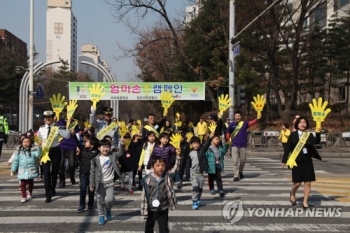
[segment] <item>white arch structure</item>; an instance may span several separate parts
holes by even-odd
[[[29,115],[29,94],[30,96],[29,89],[29,71],[27,71],[24,75],[21,82],[20,86],[19,101],[19,117],[18,115],[19,123],[19,132],[23,133],[27,131],[28,130],[33,128],[33,114]],[[52,61],[45,63],[41,62],[34,66],[33,76],[43,68],[50,65],[58,63],[60,63],[59,59],[58,61]]]
[[[100,64],[96,64],[85,61],[81,61],[81,64],[89,65],[99,70],[106,78],[108,82],[117,82],[117,80],[115,76],[110,73],[107,69]],[[119,100],[110,100],[110,105],[113,109],[113,116],[115,116],[119,121]]]

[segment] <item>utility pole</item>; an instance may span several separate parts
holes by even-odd
[[[232,103],[232,107],[229,108],[229,117],[232,121],[233,118],[234,108],[234,69],[235,65],[233,51],[232,52],[233,45],[231,42],[231,38],[235,38],[235,0],[230,0],[230,11],[229,30],[229,78],[229,96],[233,102]]]
[[[29,94],[28,103],[28,129],[33,129],[33,115],[34,109],[33,111],[34,105],[33,93],[34,79],[34,0],[30,0],[30,40],[29,51],[30,55],[29,62],[29,91],[28,96]]]
[[[276,0],[270,5],[247,25],[236,35],[235,32],[235,0],[230,0],[230,6],[229,33],[229,62],[228,60],[229,66],[229,96],[233,102],[232,105],[229,110],[229,118],[233,120],[234,106],[234,91],[235,79],[234,75],[235,63],[234,59],[239,53],[239,46],[238,50],[234,52],[235,46],[238,46],[239,42],[234,40],[238,37],[238,36],[248,28],[264,14],[273,7],[277,4],[281,3],[284,0]],[[232,44],[233,41],[236,44]]]

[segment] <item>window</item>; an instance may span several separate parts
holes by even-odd
[[[314,14],[314,23],[321,27],[325,27],[327,22],[327,4],[326,2],[321,4],[315,9]]]
[[[348,3],[349,5],[349,0],[338,0],[339,2],[339,8],[346,6]]]
[[[338,101],[345,101],[346,99],[346,90],[345,86],[340,86],[342,87],[338,87]]]

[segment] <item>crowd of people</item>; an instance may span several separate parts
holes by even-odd
[[[176,196],[174,188],[181,189],[184,181],[189,181],[192,186],[192,209],[197,210],[202,205],[201,196],[203,192],[205,176],[208,176],[208,192],[213,195],[225,196],[224,185],[220,174],[224,171],[224,156],[229,149],[233,165],[233,182],[237,182],[244,178],[243,172],[246,158],[247,136],[247,129],[257,123],[259,119],[244,122],[241,112],[235,111],[233,120],[227,119],[225,123],[222,119],[222,114],[211,114],[206,122],[204,117],[200,117],[199,122],[195,128],[179,126],[173,127],[165,114],[158,123],[155,115],[150,113],[147,118],[147,123],[143,125],[133,120],[128,121],[128,132],[120,136],[119,124],[111,124],[116,120],[112,115],[113,109],[105,108],[103,119],[97,119],[95,110],[91,108],[89,124],[84,126],[83,130],[75,123],[74,119],[57,119],[53,111],[47,111],[43,112],[44,122],[37,132],[31,131],[21,136],[20,144],[15,150],[9,162],[11,166],[11,173],[16,174],[20,183],[21,197],[21,202],[25,203],[33,198],[34,179],[44,179],[46,203],[50,203],[53,196],[57,196],[56,187],[63,189],[66,185],[66,176],[70,179],[71,185],[76,185],[75,173],[78,167],[79,173],[80,196],[77,212],[80,213],[86,210],[93,210],[95,199],[98,213],[98,222],[102,225],[112,218],[112,209],[114,198],[115,181],[119,179],[118,187],[122,191],[126,190],[132,196],[135,186],[142,191],[141,202],[141,213],[146,219],[145,232],[153,232],[155,221],[158,221],[160,232],[168,232],[168,212],[176,207]],[[304,208],[308,207],[307,202],[311,187],[311,183],[315,178],[311,157],[320,158],[314,146],[319,138],[318,132],[315,139],[312,134],[308,135],[307,142],[298,153],[297,161],[300,166],[292,168],[293,186],[290,195],[290,203],[295,206],[296,192],[302,181],[306,184],[304,188]],[[282,161],[284,166],[289,156],[297,146],[300,136],[309,126],[307,119],[299,116],[293,125],[296,131],[286,136],[287,140],[283,141],[285,153]],[[176,148],[170,144],[172,136],[176,133],[181,135],[180,146]],[[48,161],[43,160],[44,153],[49,157]],[[213,186],[215,181],[217,189]],[[124,184],[127,177],[127,185]]]

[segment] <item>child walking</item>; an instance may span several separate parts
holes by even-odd
[[[197,210],[201,204],[201,200],[200,199],[203,191],[204,179],[204,171],[208,171],[208,166],[205,154],[209,147],[212,139],[212,133],[209,139],[206,140],[204,145],[201,148],[201,141],[199,137],[193,136],[190,141],[191,147],[192,149],[189,154],[187,162],[187,167],[190,168],[191,179],[192,189],[192,202],[193,200],[192,209]]]
[[[138,165],[138,171],[142,171],[143,168],[145,168],[145,171],[146,175],[150,173],[151,170],[146,168],[149,161],[151,155],[153,151],[154,145],[155,147],[156,136],[154,132],[150,131],[148,131],[146,135],[147,139],[147,140],[144,145],[141,153]]]
[[[147,166],[147,168],[150,168],[150,162],[153,156],[159,156],[163,158],[166,164],[166,168],[165,172],[169,172],[168,171],[175,176],[175,173],[178,172],[179,167],[181,162],[180,153],[181,155],[181,148],[176,149],[172,146],[169,143],[169,134],[164,132],[160,134],[159,139],[159,144],[154,146],[154,148]]]
[[[133,194],[132,186],[133,180],[133,175],[134,167],[133,156],[134,156],[131,152],[129,147],[131,142],[131,138],[130,133],[126,133],[125,137],[124,135],[125,145],[125,151],[123,155],[119,158],[119,162],[121,166],[122,177],[121,182],[121,190],[123,191],[125,190],[124,186],[124,182],[127,175],[128,175],[128,188],[129,194]]]
[[[216,182],[219,194],[221,197],[225,196],[225,192],[223,191],[223,187],[221,175],[221,172],[224,171],[224,157],[229,147],[229,144],[226,144],[223,146],[220,145],[220,137],[216,135],[212,139],[212,143],[208,149],[205,153],[208,165],[208,171],[207,169],[208,177],[208,182],[209,186],[210,194],[215,195],[214,184],[214,179]]]
[[[86,205],[86,195],[88,191],[88,209],[91,210],[93,209],[94,199],[94,192],[89,189],[90,179],[91,160],[95,158],[99,152],[98,149],[98,143],[99,143],[98,139],[94,136],[90,136],[90,138],[85,141],[84,144],[84,148],[81,148],[81,152],[80,156],[78,156],[80,168],[79,169],[80,175],[79,173],[80,181],[80,197],[79,206],[77,210],[77,213],[81,213],[81,212],[85,211]]]
[[[169,232],[168,223],[168,217],[169,209],[173,211],[176,207],[176,199],[175,192],[173,188],[171,179],[166,171],[166,163],[165,159],[159,156],[155,156],[150,159],[150,164],[153,171],[142,179],[143,192],[141,198],[141,215],[147,218],[145,226],[145,233],[153,233],[155,221],[157,221],[159,228],[159,232]]]
[[[105,224],[105,216],[107,220],[111,220],[111,209],[113,204],[114,198],[114,174],[117,173],[121,178],[121,175],[117,163],[118,158],[124,153],[124,138],[121,139],[120,147],[117,153],[111,153],[111,143],[107,140],[102,139],[99,143],[99,155],[94,158],[91,162],[90,179],[91,182],[90,189],[91,192],[96,191],[97,203],[97,208],[99,216],[98,219],[99,224],[101,225]]]
[[[32,195],[34,183],[34,179],[38,177],[37,167],[38,165],[38,160],[41,155],[41,147],[32,148],[34,142],[29,136],[24,136],[20,147],[18,151],[13,160],[11,170],[12,173],[18,173],[18,180],[22,183],[20,184],[22,197],[21,199],[21,203],[24,203],[32,199]],[[26,188],[28,184],[28,194]]]

